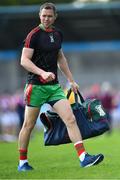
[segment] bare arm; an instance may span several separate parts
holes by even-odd
[[[42,75],[40,74],[44,72],[44,71],[36,66],[31,60],[34,52],[34,50],[30,48],[23,48],[22,54],[21,57],[21,64],[26,70],[38,75]]]
[[[58,56],[58,66],[59,68],[63,73],[66,77],[70,84],[73,90],[76,92],[79,87],[78,85],[74,80],[71,72],[68,65],[66,57],[65,57],[63,52],[64,51],[60,50]]]
[[[21,58],[21,64],[26,70],[35,74],[36,74],[41,77],[46,81],[47,81],[47,82],[52,80],[56,77],[55,76],[54,74],[50,72],[46,72],[38,67],[31,61],[34,51],[34,49],[28,48],[23,48]]]

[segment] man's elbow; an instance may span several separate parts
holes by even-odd
[[[20,65],[24,67],[25,67],[25,61],[22,59],[21,58]]]

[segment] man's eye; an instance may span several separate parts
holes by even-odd
[[[43,15],[44,19],[46,17],[50,18],[54,16],[48,15],[50,16]]]

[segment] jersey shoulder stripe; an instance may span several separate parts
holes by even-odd
[[[30,41],[33,35],[39,31],[40,31],[40,29],[38,25],[37,27],[32,30],[27,36],[25,40],[25,45],[24,46],[28,48],[29,48],[30,44]]]

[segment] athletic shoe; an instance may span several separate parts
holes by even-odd
[[[18,171],[28,171],[33,170],[33,166],[32,168],[28,163],[27,161],[26,164],[25,162],[22,166],[18,166]]]
[[[80,162],[81,167],[88,167],[99,164],[102,160],[103,162],[104,156],[102,154],[94,155],[89,155],[87,152],[84,159],[84,160]]]

